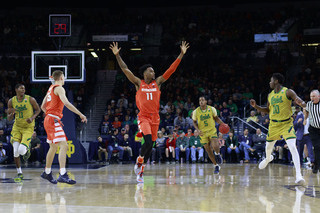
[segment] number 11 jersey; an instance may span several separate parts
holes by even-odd
[[[136,93],[136,104],[141,114],[157,114],[159,113],[160,99],[161,92],[155,80],[148,84],[143,80],[141,80],[141,83],[139,89]]]

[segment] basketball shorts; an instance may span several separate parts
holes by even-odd
[[[61,121],[59,117],[54,115],[49,114],[47,115],[46,116],[44,122],[44,127],[47,134],[47,143],[58,143],[62,141],[67,141],[67,138],[64,131],[62,127]]]
[[[13,125],[13,127],[11,133],[11,143],[16,142],[20,142],[18,143],[25,145],[28,149],[30,144],[32,135],[34,131],[34,125],[31,126],[26,128],[27,127],[20,127]]]
[[[201,137],[200,135],[201,141],[200,140],[201,144],[206,144],[210,142],[211,140],[211,139],[215,138],[219,138],[217,136],[217,132],[216,128],[208,131],[201,132],[204,134]]]
[[[160,118],[159,114],[149,114],[145,115],[138,115],[138,127],[140,131],[141,132],[145,135],[151,134],[152,136],[152,141],[155,141],[157,138],[157,134],[159,127],[160,122]]]
[[[285,140],[293,138],[296,138],[296,136],[293,124],[292,119],[289,120],[284,122],[276,122],[270,121],[268,132],[266,140],[269,142],[277,140],[285,139]]]

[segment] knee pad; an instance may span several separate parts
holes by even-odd
[[[18,151],[20,144],[19,142],[13,142],[12,146],[13,144],[13,154],[15,158],[19,157],[19,152]]]
[[[22,145],[20,144],[18,149],[18,153],[21,155],[25,155],[26,154],[28,150],[26,146],[24,145]]]

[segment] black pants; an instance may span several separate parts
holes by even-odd
[[[309,126],[308,130],[309,132],[310,137],[312,142],[314,154],[315,161],[315,165],[319,167],[320,165],[320,129]]]

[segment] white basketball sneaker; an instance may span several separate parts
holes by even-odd
[[[274,158],[272,154],[269,159],[267,158],[266,158],[262,161],[259,163],[259,169],[263,169],[269,164],[267,163],[271,162]]]

